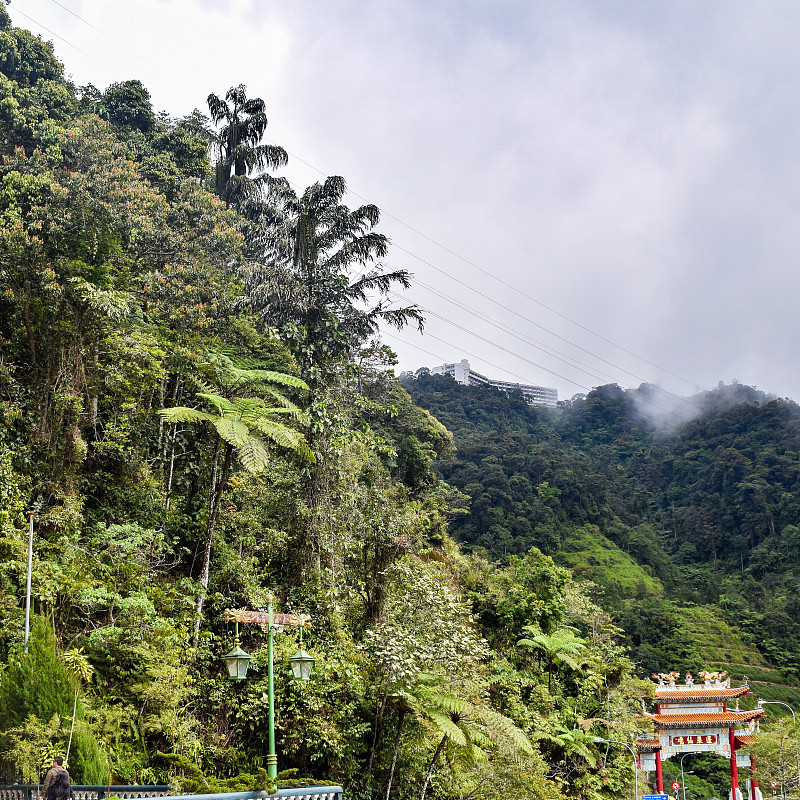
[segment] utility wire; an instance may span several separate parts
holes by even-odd
[[[498,306],[524,321],[565,342],[565,343],[578,349],[621,372],[635,378],[641,382],[649,382],[647,378],[635,374],[574,343],[562,336],[519,313],[512,308],[504,304],[497,301],[447,272],[438,267],[434,264],[420,257],[393,242],[393,246],[405,252],[435,270],[441,273],[450,279]],[[567,365],[577,369],[592,378],[596,378],[604,376],[614,381],[619,380],[613,376],[594,369],[587,365],[583,365],[576,367],[574,363],[569,363],[565,358],[580,364],[577,360],[565,354],[560,354],[563,358],[558,355],[555,357]],[[455,305],[459,305],[459,302],[453,300],[443,293],[432,287],[415,277],[414,282],[421,285]],[[498,322],[488,315],[484,313],[463,304],[462,308],[478,315],[488,321],[496,327],[502,324]],[[520,340],[530,343],[536,340],[532,340],[523,333],[515,329],[507,328],[504,332],[512,331],[511,335]],[[426,308],[425,311],[430,315],[436,317],[449,324],[459,327],[459,325],[431,310]],[[300,193],[305,189],[295,182],[287,179],[287,183]],[[686,401],[682,398],[665,390],[661,390],[666,394],[670,395],[680,402],[688,402],[693,405],[690,401]],[[544,348],[550,347],[542,343],[532,345],[543,352],[547,352]],[[564,377],[542,366],[541,368],[560,378]],[[579,384],[566,378],[562,378],[581,388],[587,388]],[[668,413],[672,413],[668,408],[658,407],[662,410]],[[525,359],[531,364],[538,367],[539,365],[532,361]],[[490,342],[493,346],[503,349],[500,345]],[[391,293],[400,299],[405,299],[396,293]],[[548,348],[556,353],[555,348]],[[550,356],[554,353],[548,353]],[[503,369],[501,366],[497,369]]]
[[[434,313],[433,315],[450,325],[494,347],[512,355],[519,359],[572,384],[588,392],[590,388],[537,363],[520,354],[513,351],[461,325]],[[677,410],[658,403],[654,398],[641,395],[637,395],[639,400],[666,414],[670,415],[682,422],[689,422],[692,417],[681,413]],[[491,366],[526,381],[530,380],[490,362],[486,361]],[[453,348],[453,344],[430,333],[424,333],[423,336],[428,336]],[[484,361],[482,357],[470,353],[462,349],[462,352]],[[411,346],[416,346],[405,340],[400,339]],[[443,363],[448,363],[446,358]],[[395,292],[391,293],[399,297]]]
[[[447,359],[440,355],[431,352],[393,333],[386,331],[382,331],[382,335],[387,335],[387,336],[428,354],[438,359],[442,359],[443,363],[447,363]],[[515,377],[520,378],[521,382],[526,380],[526,378],[484,359],[480,356],[462,348],[461,352],[476,359],[489,366],[505,372]],[[453,347],[452,343],[426,332],[423,336],[431,338],[451,348]],[[591,389],[569,379],[563,378],[573,385],[579,388],[587,391],[591,391]]]
[[[693,387],[695,383],[684,378],[633,352],[576,321],[523,291],[513,284],[508,282],[451,249],[389,212],[382,210],[381,212],[416,234],[463,262],[548,311],[629,355],[650,366]],[[324,172],[293,152],[287,151],[289,155],[324,177]],[[431,264],[393,242],[394,246],[411,256],[430,266]],[[349,193],[363,201],[368,202],[367,198],[348,188]],[[438,270],[452,279],[457,280],[442,270]],[[645,380],[636,375],[639,380]],[[273,144],[277,144],[268,139]]]
[[[63,9],[73,16],[100,33],[106,35],[104,31],[96,26],[92,23],[69,8],[57,0],[50,0],[55,4]]]
[[[393,246],[429,267],[481,297],[496,305],[527,323],[534,326],[569,345],[585,353],[595,359],[641,382],[650,383],[650,379],[632,372],[619,365],[612,362],[572,341],[550,329],[521,314],[514,309],[494,299],[488,295],[456,277],[450,273],[434,264],[430,261],[419,256],[393,241]],[[660,389],[664,394],[672,397],[677,401],[694,407],[701,411],[699,406],[690,400],[688,400],[666,389]],[[593,378],[597,377],[596,373],[603,375],[615,381],[618,379],[613,376],[609,375],[586,365],[583,366],[587,368],[578,368],[585,374]],[[390,214],[386,214],[410,229],[428,239],[438,246],[447,251],[460,258],[457,254],[450,250],[445,245],[440,245],[436,242]],[[428,290],[438,294],[454,304],[456,303],[442,293],[439,292],[415,277],[415,282],[426,287]],[[321,175],[326,174],[294,154],[290,155],[310,167]],[[565,358],[577,362],[577,360],[565,354],[559,354],[564,356],[564,358],[556,357],[563,363],[576,368],[574,364],[570,364]],[[435,316],[449,323],[449,321],[430,310],[425,309],[431,316]],[[299,191],[303,191],[302,187],[291,181],[287,181]],[[667,408],[660,406],[656,406],[663,411],[674,414],[675,412]],[[483,312],[478,312],[473,309],[472,312],[483,316],[487,319],[492,320],[488,315],[483,315]],[[349,193],[362,200],[366,199],[354,192],[348,190]],[[539,343],[543,346],[536,349],[546,348],[550,346]],[[674,376],[686,382],[689,382],[678,376]],[[635,354],[631,354],[635,357],[644,360]],[[547,370],[558,377],[557,373]],[[462,258],[467,263],[471,264],[473,263]],[[555,348],[549,348],[555,352]],[[518,338],[516,334],[511,334]],[[515,333],[522,333],[518,331]]]
[[[12,6],[14,12],[19,14],[32,22],[58,39],[82,54],[88,57],[89,54],[52,30],[20,10],[16,5]]]
[[[523,292],[515,286],[501,279],[410,225],[388,212],[384,212],[390,217],[405,227],[483,273],[497,280],[502,284],[522,295],[546,309],[633,356],[658,369],[662,368],[631,352],[560,313]],[[476,293],[485,299],[498,305],[516,316],[590,355],[595,358],[641,381],[646,381],[646,379],[619,366],[576,344],[541,325],[525,317],[514,310],[495,300],[484,293],[475,289],[459,279],[407,249],[395,244],[397,248],[463,286]],[[543,343],[538,342],[503,325],[504,332],[530,344],[543,352],[547,353],[546,347],[554,352],[548,354],[553,355],[567,365],[581,370],[590,377],[597,378],[598,374],[613,379],[610,375],[594,369],[565,354],[560,354],[554,349]],[[106,35],[103,31],[88,20],[65,6],[58,0],[50,0],[54,3],[84,23],[102,34]],[[30,20],[83,54],[88,55],[81,49],[20,10],[20,14]],[[565,377],[524,357],[518,356],[529,363],[577,386],[585,388],[580,384]],[[449,324],[471,333],[468,329],[453,322],[431,310],[427,310],[429,314]],[[482,312],[472,309],[471,311],[497,327],[502,324]],[[454,300],[419,280],[421,285],[452,303],[458,305]],[[321,175],[326,174],[295,154],[291,154],[296,159]],[[512,354],[518,355],[507,349],[484,338],[490,344]],[[685,379],[666,370],[661,370],[681,380]],[[347,190],[354,196],[364,200],[357,192]],[[576,362],[579,366],[566,360]],[[462,306],[466,311],[469,307]]]
[[[592,377],[616,380],[611,374],[605,373],[566,354],[509,326],[497,319],[481,311],[454,299],[446,293],[436,289],[415,277],[413,282],[414,286],[419,286],[459,309],[475,316],[485,321],[507,334],[544,352],[557,358],[572,367],[580,369]]]
[[[509,335],[534,347],[592,378],[607,378],[616,382],[617,378],[582,362],[544,343],[529,337],[524,333],[472,307],[451,298],[446,294],[434,288],[415,278],[414,283],[420,285],[455,306],[484,320],[494,327]],[[702,410],[702,408],[691,400],[664,389],[659,389],[663,394],[671,397],[680,403]],[[644,382],[648,381],[589,352],[584,351],[615,368]],[[430,309],[424,309],[427,313],[449,323],[449,320]],[[538,327],[542,327],[524,317],[520,318]],[[558,336],[551,331],[544,328],[546,332]],[[511,313],[516,314],[513,309],[507,308]]]
[[[393,242],[394,247],[402,251],[451,280],[513,315],[577,349],[610,366],[642,382],[647,382],[647,379],[620,366],[577,344],[563,336],[534,321],[501,302],[494,299],[488,295],[456,277],[427,260]]]
[[[389,212],[384,212],[388,216],[415,233],[450,254],[485,274],[491,277],[520,294],[560,317],[596,336],[640,360],[681,380],[690,383],[681,377],[670,372],[605,338],[593,331],[525,293],[517,287],[507,282],[493,274],[417,229]],[[586,353],[596,359],[642,382],[647,382],[647,379],[621,367],[580,346],[544,326],[531,320],[485,294],[433,264],[400,245],[394,244],[398,249],[444,275],[449,279],[454,281],[474,292],[485,299],[496,304],[505,310],[572,346]],[[70,9],[57,0],[50,0],[54,3],[84,23],[105,36],[105,32],[83,17]],[[21,14],[83,54],[87,55],[84,51],[35,20],[22,12]],[[325,176],[323,172],[298,155],[292,153],[291,156],[319,174]],[[585,365],[587,369],[613,379],[613,377]],[[366,202],[365,198],[348,188],[349,193]],[[548,346],[541,343],[532,345],[541,349]],[[573,361],[578,361],[565,354],[560,354]],[[591,372],[584,372],[591,377],[598,377]],[[429,291],[437,292],[433,288],[426,285]],[[562,357],[558,359],[567,364]],[[295,183],[289,182],[300,189]],[[473,313],[482,313],[474,310]]]
[[[544,353],[555,357],[567,366],[578,370],[591,378],[600,378],[605,377],[616,382],[616,378],[584,364],[542,343],[537,343],[521,332],[506,326],[488,315],[450,298],[443,293],[416,278],[414,282],[419,284],[451,303],[477,315],[499,330],[535,347]],[[495,300],[400,246],[393,244],[397,247],[467,288],[512,314],[610,366],[645,383],[650,382],[645,378],[637,375],[578,345],[520,314],[513,309]],[[579,388],[590,392],[589,388],[487,338],[482,337],[471,330],[428,308],[420,307],[424,312],[503,351]],[[640,398],[664,413],[672,415],[683,421],[689,421],[690,417],[682,415],[674,410],[658,403],[651,398]],[[701,409],[694,403],[662,388],[663,393],[672,397],[677,401]],[[497,365],[489,364],[524,381],[530,380]],[[303,187],[293,181],[287,179],[287,183],[299,192],[305,191]],[[406,301],[405,296],[390,290],[390,294],[399,300]],[[452,344],[440,339],[439,341],[453,348]],[[427,332],[423,335],[438,338]],[[366,269],[364,265],[359,275]],[[550,354],[545,348],[552,350]],[[481,356],[473,356],[482,360]]]
[[[462,325],[437,312],[430,308],[420,305],[419,307],[424,313],[458,329],[477,336],[473,330]],[[599,379],[606,377],[614,380],[613,376],[600,376],[593,374],[582,366],[577,366],[566,361],[563,358],[555,357],[567,366],[577,369],[592,378]],[[525,343],[528,343],[523,335],[519,335],[512,331],[503,330],[500,326],[489,321],[489,324],[501,330],[504,334],[509,335]],[[557,377],[563,377],[532,361],[530,361],[523,356],[515,353],[518,357],[537,367],[549,372]],[[405,301],[406,297],[390,289],[390,294],[400,301]],[[502,346],[492,341],[492,346],[504,349]],[[542,350],[547,355],[553,355],[546,351]],[[423,336],[429,334],[424,331]],[[515,351],[506,351],[510,353]],[[536,349],[543,349],[538,347]]]

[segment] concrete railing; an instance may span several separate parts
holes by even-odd
[[[271,800],[275,798],[294,798],[294,800],[343,800],[343,789],[339,786],[311,786],[307,787],[281,789],[272,794],[262,791],[213,794],[179,795],[165,796],[162,800],[213,800]]]
[[[78,785],[72,784],[72,790],[74,800],[106,800],[106,798],[123,798],[127,800],[133,800],[140,798],[162,797],[168,794],[170,787],[166,785],[133,786],[111,785]],[[11,785],[0,786],[0,800],[36,800],[41,792],[41,784],[15,784]]]
[[[343,789],[339,786],[315,786],[281,789],[271,794],[261,791],[228,793],[168,795],[169,786],[92,786],[72,785],[74,800],[135,800],[139,798],[159,797],[163,800],[271,800],[275,798],[294,798],[294,800],[343,800]],[[42,785],[14,784],[0,787],[0,800],[37,800]]]

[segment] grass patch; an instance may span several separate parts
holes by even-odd
[[[590,580],[605,588],[613,588],[615,593],[623,599],[648,596],[657,597],[663,595],[663,586],[660,580],[654,577],[632,557],[617,546],[594,526],[586,526],[572,530],[563,543],[561,552],[552,557],[559,566],[569,567],[578,580]]]

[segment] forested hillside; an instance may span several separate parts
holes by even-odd
[[[437,465],[442,478],[471,497],[468,513],[452,517],[451,531],[474,552],[482,552],[503,563],[535,546],[596,586],[594,598],[624,626],[633,657],[646,673],[677,668],[694,669],[706,659],[748,677],[777,685],[758,689],[767,696],[798,696],[787,684],[796,685],[800,674],[800,620],[796,590],[800,479],[800,407],[741,385],[724,386],[689,399],[667,426],[654,424],[653,417],[661,410],[651,386],[625,392],[616,386],[602,386],[553,410],[527,406],[523,399],[481,387],[464,387],[445,377],[424,375],[406,384],[414,399],[453,431],[458,457]],[[744,636],[751,654],[714,652],[713,637],[697,623],[699,605],[706,620],[714,616]]]
[[[587,798],[626,794],[633,774],[626,749],[595,745],[593,736],[629,740],[645,722],[636,715],[644,690],[609,611],[624,614],[631,597],[658,602],[662,586],[735,612],[759,563],[764,575],[781,575],[769,536],[784,546],[790,505],[764,529],[766,488],[746,492],[751,529],[734,520],[749,548],[733,584],[725,581],[742,547],[727,544],[728,517],[711,543],[697,515],[708,510],[679,478],[696,469],[698,498],[708,477],[699,447],[674,452],[668,489],[658,488],[668,461],[644,457],[659,446],[643,424],[631,432],[623,394],[599,395],[553,421],[502,397],[475,404],[484,420],[502,418],[509,448],[502,454],[478,424],[471,442],[447,402],[430,415],[393,379],[393,356],[376,338],[379,325],[423,324],[418,308],[387,303],[389,291],[407,286],[412,276],[380,268],[387,247],[376,206],[346,207],[344,179],[335,176],[297,193],[280,174],[287,153],[264,142],[266,105],[242,85],[206,99],[207,110],[179,120],[153,110],[146,86],[134,79],[102,88],[69,84],[51,46],[12,24],[0,4],[0,736],[0,767],[6,781],[36,781],[56,753],[66,754],[74,783],[167,783],[184,792],[266,787],[267,693],[265,631],[243,624],[239,643],[254,656],[246,681],[230,682],[220,659],[235,643],[226,608],[260,609],[272,593],[278,610],[312,617],[302,645],[317,660],[309,683],[292,682],[286,661],[299,644],[291,628],[276,636],[276,692],[279,783],[289,779],[344,783],[347,798]],[[571,537],[599,542],[593,525],[626,553],[632,579],[594,577],[602,592],[582,583],[564,565]],[[689,525],[689,501],[697,506],[689,553],[663,539],[672,513]],[[32,621],[28,653],[23,647],[29,518],[33,522]],[[745,605],[752,626],[771,619],[783,586],[776,581],[760,607]],[[477,455],[482,447],[494,477],[484,483]],[[462,551],[453,530],[486,552]],[[729,503],[740,504],[738,477]],[[771,442],[779,465],[787,455]]]

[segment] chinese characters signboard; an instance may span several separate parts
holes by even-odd
[[[706,735],[689,735],[675,736],[671,737],[671,745],[674,746],[688,745],[709,744],[713,745],[718,743],[719,739],[717,735],[708,734]]]

